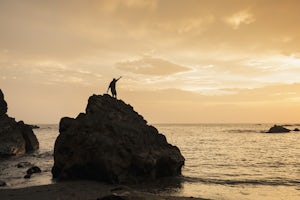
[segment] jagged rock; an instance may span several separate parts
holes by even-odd
[[[271,127],[267,133],[286,133],[292,131],[282,126],[278,125],[273,125],[275,126]]]
[[[4,99],[2,91],[0,89],[0,108],[1,112],[0,117],[0,157],[6,157],[14,155],[18,155],[35,150],[39,148],[39,143],[30,126],[23,123],[23,121],[16,122],[15,119],[10,117],[6,114],[7,110],[7,104]]]
[[[164,135],[160,134],[155,127],[148,125],[141,115],[134,111],[132,106],[126,104],[122,101],[106,95],[94,95],[89,98],[86,113],[80,113],[76,119],[66,117],[61,119],[60,124],[60,133],[55,142],[54,155],[54,165],[52,169],[53,178],[63,179],[82,178],[95,179],[103,181],[123,183],[126,182],[138,182],[148,180],[153,180],[159,177],[180,175],[182,166],[184,165],[184,158],[177,147],[168,143]]]

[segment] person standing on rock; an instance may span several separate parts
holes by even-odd
[[[110,88],[113,97],[117,98],[116,86],[116,82],[121,78],[123,77],[121,76],[117,79],[115,79],[115,78],[111,81],[109,86],[107,90],[107,94],[109,90]]]

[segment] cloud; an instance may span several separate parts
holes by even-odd
[[[220,50],[224,55],[243,51],[247,52],[252,51],[256,52],[268,49],[288,52],[299,51],[299,27],[294,25],[300,21],[297,8],[298,1],[291,1],[287,3],[279,1],[265,1],[249,0],[241,1],[227,0],[221,3],[217,1],[199,1],[189,0],[183,5],[181,1],[175,0],[154,1],[124,0],[98,1],[92,0],[87,2],[81,1],[75,1],[71,4],[66,1],[17,1],[1,1],[0,12],[0,22],[1,26],[0,37],[1,48],[9,50],[9,54],[15,55],[15,57],[35,57],[71,60],[79,58],[86,58],[90,56],[106,58],[110,56],[123,55],[123,60],[137,53],[153,49],[164,52],[163,57],[167,57],[166,54],[176,54],[181,55],[185,52],[191,50],[199,54],[205,51],[211,54]]]
[[[232,89],[225,95],[206,95],[175,89],[171,89],[151,91],[126,91],[126,97],[135,107],[139,111],[148,119],[159,123],[166,122],[190,123],[221,122],[239,123],[250,122],[254,123],[265,122],[293,122],[299,119],[300,114],[299,104],[300,100],[299,96],[300,84],[281,84],[264,87],[251,89]],[[153,110],[160,110],[160,112],[153,112]]]
[[[166,60],[164,60],[160,58],[154,58],[150,56],[144,56],[143,58],[139,59],[121,62],[120,62],[116,64],[117,68],[126,71],[131,72],[136,74],[151,75],[161,76],[174,74],[191,70],[190,68],[176,64]]]
[[[121,0],[120,3],[124,3],[126,6],[131,7],[146,8],[155,8],[157,4],[157,0],[129,0],[125,1]]]
[[[112,77],[124,70],[135,80],[145,80],[145,75],[149,75],[147,84],[152,85],[157,83],[157,87],[172,87],[199,91],[206,88],[230,87],[234,85],[246,87],[252,87],[263,82],[297,82],[299,70],[299,60],[295,58],[285,58],[281,56],[283,50],[288,55],[299,52],[299,27],[294,25],[300,20],[297,9],[298,1],[289,1],[289,3],[254,0],[237,1],[227,0],[222,3],[215,1],[205,1],[189,0],[184,4],[177,0],[154,1],[124,0],[98,1],[92,0],[88,2],[76,1],[70,5],[67,1],[18,1],[13,0],[1,2],[0,11],[0,21],[3,26],[0,32],[0,60],[7,62],[7,67],[18,61],[24,65],[26,60],[37,61],[52,60],[63,64],[72,71],[74,66],[81,66],[88,71],[102,73],[104,77]],[[70,79],[71,82],[89,82],[91,78],[83,75],[66,72],[64,77],[79,77]],[[133,60],[128,59],[154,49],[153,57],[143,57]],[[213,65],[213,69],[193,71],[186,67],[204,66]],[[68,79],[57,78],[61,72],[52,75],[53,80],[67,81]],[[159,77],[154,76],[172,75],[172,80]],[[15,76],[7,71],[3,76],[8,78]],[[145,85],[136,84],[143,89]],[[94,62],[92,67],[88,62]],[[124,62],[115,63],[120,60]]]
[[[15,63],[14,65],[10,65],[6,63],[0,63],[0,69],[2,73],[2,80],[10,80],[17,79],[21,80],[25,82],[29,82],[38,84],[43,85],[56,85],[54,86],[65,84],[73,84],[85,86],[93,85],[103,79],[101,73],[97,73],[83,69],[77,68],[73,66],[73,67],[59,63],[51,62],[42,62],[38,63]]]
[[[277,84],[261,87],[251,89],[243,88],[227,88],[224,92],[228,93],[221,95],[210,95],[198,93],[177,89],[166,89],[151,91],[138,91],[128,92],[135,94],[132,96],[139,96],[144,101],[154,102],[158,99],[165,102],[172,101],[200,102],[204,104],[208,104],[212,103],[215,104],[226,103],[240,104],[238,103],[261,102],[280,102],[289,101],[289,99],[294,98],[294,99],[299,98],[300,83],[296,83],[292,84]]]
[[[250,24],[254,22],[255,22],[255,17],[249,11],[245,10],[243,11],[242,11],[235,13],[232,15],[226,18],[225,17],[225,22],[232,26],[234,28],[232,29],[237,29],[243,24]]]

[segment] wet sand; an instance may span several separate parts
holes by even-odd
[[[6,188],[4,187],[0,189],[0,198],[4,200],[96,200],[108,195],[116,195],[124,198],[130,200],[185,200],[189,199],[204,200],[200,198],[188,197],[162,196],[150,193],[142,192],[138,191],[126,186],[110,185],[102,183],[91,181],[71,181],[69,182],[61,182],[49,185],[36,186],[24,188]]]

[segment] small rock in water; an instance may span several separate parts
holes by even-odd
[[[26,179],[30,179],[32,174],[27,174],[23,177]]]
[[[290,132],[290,130],[282,126],[278,125],[273,125],[275,126],[271,127],[267,133],[285,133]]]
[[[39,129],[40,127],[36,125],[28,125],[33,129]]]
[[[34,173],[41,173],[41,169],[39,167],[35,166],[32,167],[27,170],[27,174],[31,174],[30,175]]]
[[[0,187],[6,186],[6,182],[1,180],[0,181]]]
[[[31,175],[35,173],[41,173],[41,169],[39,167],[35,166],[34,166],[30,168],[29,168],[26,173],[28,173],[23,177],[26,179],[32,178],[31,177]]]
[[[33,164],[29,162],[21,162],[16,165],[18,168],[22,168],[26,167],[33,166]]]

